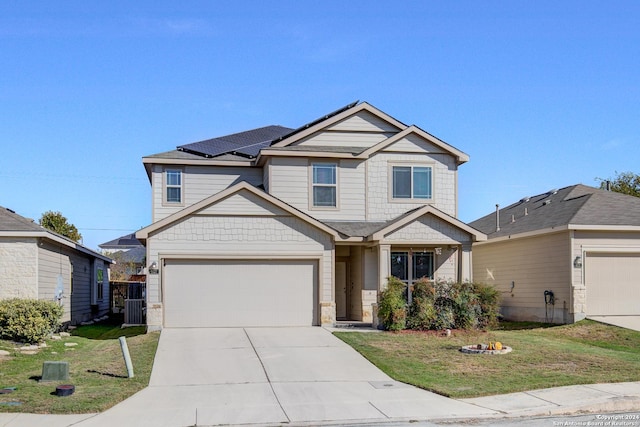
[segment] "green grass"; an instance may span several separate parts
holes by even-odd
[[[0,412],[52,413],[59,414],[101,412],[125,399],[148,385],[158,340],[159,333],[145,334],[145,327],[135,327],[120,329],[119,325],[101,323],[77,328],[71,337],[64,338],[60,341],[48,340],[47,346],[34,355],[20,354],[15,343],[0,340],[0,349],[9,351],[11,355],[7,357],[0,357],[0,388],[16,387],[16,391],[10,394],[0,395]],[[57,397],[54,392],[59,383],[53,382],[43,383],[39,382],[44,361],[69,361],[70,380],[62,382],[75,385],[75,393],[67,397]],[[127,373],[118,337],[126,336],[134,370],[134,378],[128,378]],[[76,347],[66,347],[64,343],[77,343]],[[18,406],[11,406],[17,402]]]
[[[556,326],[510,323],[503,323],[499,329],[487,332],[477,331],[453,331],[451,338],[439,333],[428,332],[372,333],[336,332],[335,335],[353,347],[373,363],[393,378],[449,397],[464,398],[507,393],[568,385],[633,381],[640,381],[640,332],[638,332],[585,320],[572,325]],[[503,355],[470,355],[459,352],[460,346],[490,342],[498,341],[513,348],[513,352]]]

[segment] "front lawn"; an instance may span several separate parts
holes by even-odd
[[[12,342],[0,340],[0,350],[10,351],[10,356],[0,356],[0,388],[16,387],[15,392],[8,394],[0,394],[0,412],[50,413],[59,414],[101,412],[135,393],[148,385],[158,340],[159,333],[145,334],[145,327],[133,327],[122,329],[117,325],[109,324],[96,324],[77,328],[71,336],[58,341],[48,340],[47,347],[38,350],[37,354],[24,354],[16,350],[16,345]],[[75,393],[67,397],[59,397],[55,395],[56,386],[62,383],[39,383],[44,361],[69,361],[70,380],[62,382],[75,385]],[[134,370],[134,378],[127,378],[127,372],[118,337],[126,336]],[[75,343],[75,346],[64,346],[69,343]]]
[[[374,333],[336,332],[335,335],[353,347],[392,378],[453,398],[465,398],[579,384],[640,381],[640,333],[625,329],[586,320],[572,325],[532,328],[531,324],[505,323],[500,329],[487,332],[475,331],[454,331],[449,338],[440,333],[404,331],[399,333],[389,332]],[[513,352],[503,355],[473,355],[460,353],[461,346],[486,343],[490,341],[502,343],[513,348]]]

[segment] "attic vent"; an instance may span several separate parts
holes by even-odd
[[[549,205],[551,202],[551,200],[547,200],[543,202],[543,206]]]

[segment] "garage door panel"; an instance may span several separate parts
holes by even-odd
[[[640,253],[587,253],[585,259],[585,281],[587,293],[587,316],[617,316],[640,315]]]
[[[309,326],[317,323],[317,262],[310,260],[242,260],[166,260],[163,275],[164,287],[165,327],[222,327],[275,326]]]

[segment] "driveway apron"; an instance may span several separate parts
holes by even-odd
[[[429,419],[490,415],[496,412],[467,403],[446,398],[393,380],[325,329],[317,327],[295,328],[194,328],[166,329],[162,331],[149,386],[135,395],[101,414],[76,425],[85,427],[114,425],[157,426],[201,426],[233,424],[264,424],[330,422],[346,422],[360,420]]]

